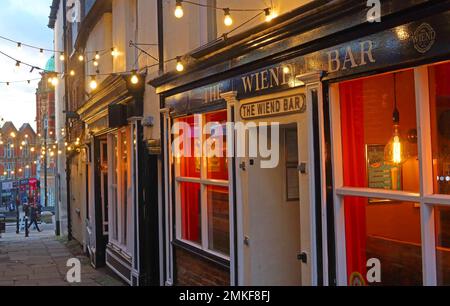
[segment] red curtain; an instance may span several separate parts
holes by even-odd
[[[200,190],[200,184],[192,183],[181,183],[181,201],[182,223],[182,235],[183,239],[194,242],[201,243],[201,213]]]
[[[345,186],[359,187],[367,187],[364,130],[364,116],[363,79],[345,83],[340,85],[340,91],[341,113],[344,177],[344,182]],[[366,268],[366,199],[351,197],[345,197],[345,206],[346,238],[348,280],[351,281],[351,277],[356,272],[360,274],[365,280]]]

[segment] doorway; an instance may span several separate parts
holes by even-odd
[[[308,182],[303,182],[299,168],[301,157],[300,145],[307,150],[307,138],[298,137],[301,131],[298,123],[280,125],[279,136],[279,162],[274,168],[265,168],[261,167],[262,158],[259,153],[257,157],[248,159],[248,168],[246,172],[248,187],[247,201],[244,205],[244,222],[243,226],[245,273],[244,281],[246,285],[267,286],[302,286],[302,263],[300,254],[302,249],[301,224],[301,214],[300,203],[307,205],[309,201]],[[257,127],[255,131],[249,131],[249,135],[256,135],[260,139],[260,131]],[[268,134],[267,141],[270,145],[272,135]]]

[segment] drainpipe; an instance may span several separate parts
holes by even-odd
[[[162,75],[165,71],[164,44],[164,19],[163,0],[157,0],[157,19],[158,41],[159,74]],[[164,216],[166,212],[164,210],[166,198],[165,200],[164,184],[165,180],[164,170],[164,165],[165,161],[164,152],[164,118],[163,114],[160,114],[160,131],[161,153],[159,157],[159,163],[161,166],[161,177],[163,184],[161,195],[161,201],[162,205],[161,212],[162,218],[159,219],[164,221]],[[165,245],[166,243],[165,238],[163,238],[159,247],[162,249],[162,260],[163,266],[162,271],[162,275],[160,275],[160,283],[165,283],[167,279],[166,270],[167,261],[167,257]],[[162,231],[162,236],[165,237],[165,225],[163,221],[159,227]],[[160,95],[160,108],[164,107],[164,98]]]
[[[65,86],[64,91],[65,113],[66,119],[65,117],[66,135],[69,136],[69,121],[67,116],[67,112],[69,108],[68,97],[68,81],[66,77],[67,75],[68,62],[69,56],[68,52],[67,31],[67,0],[63,0],[63,35],[64,53],[66,54],[64,64],[64,82]],[[66,156],[66,184],[67,206],[67,215],[68,237],[69,242],[73,239],[72,235],[71,216],[71,202],[70,179],[71,174],[70,167],[70,157]]]

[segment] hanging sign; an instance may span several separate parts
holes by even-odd
[[[294,113],[302,113],[306,111],[306,96],[303,94],[293,96],[256,102],[242,105],[240,109],[241,118],[245,120],[267,117],[277,116],[289,114]]]

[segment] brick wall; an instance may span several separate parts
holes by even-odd
[[[175,278],[175,284],[178,286],[230,286],[230,270],[210,261],[176,246],[175,250],[177,274]]]

